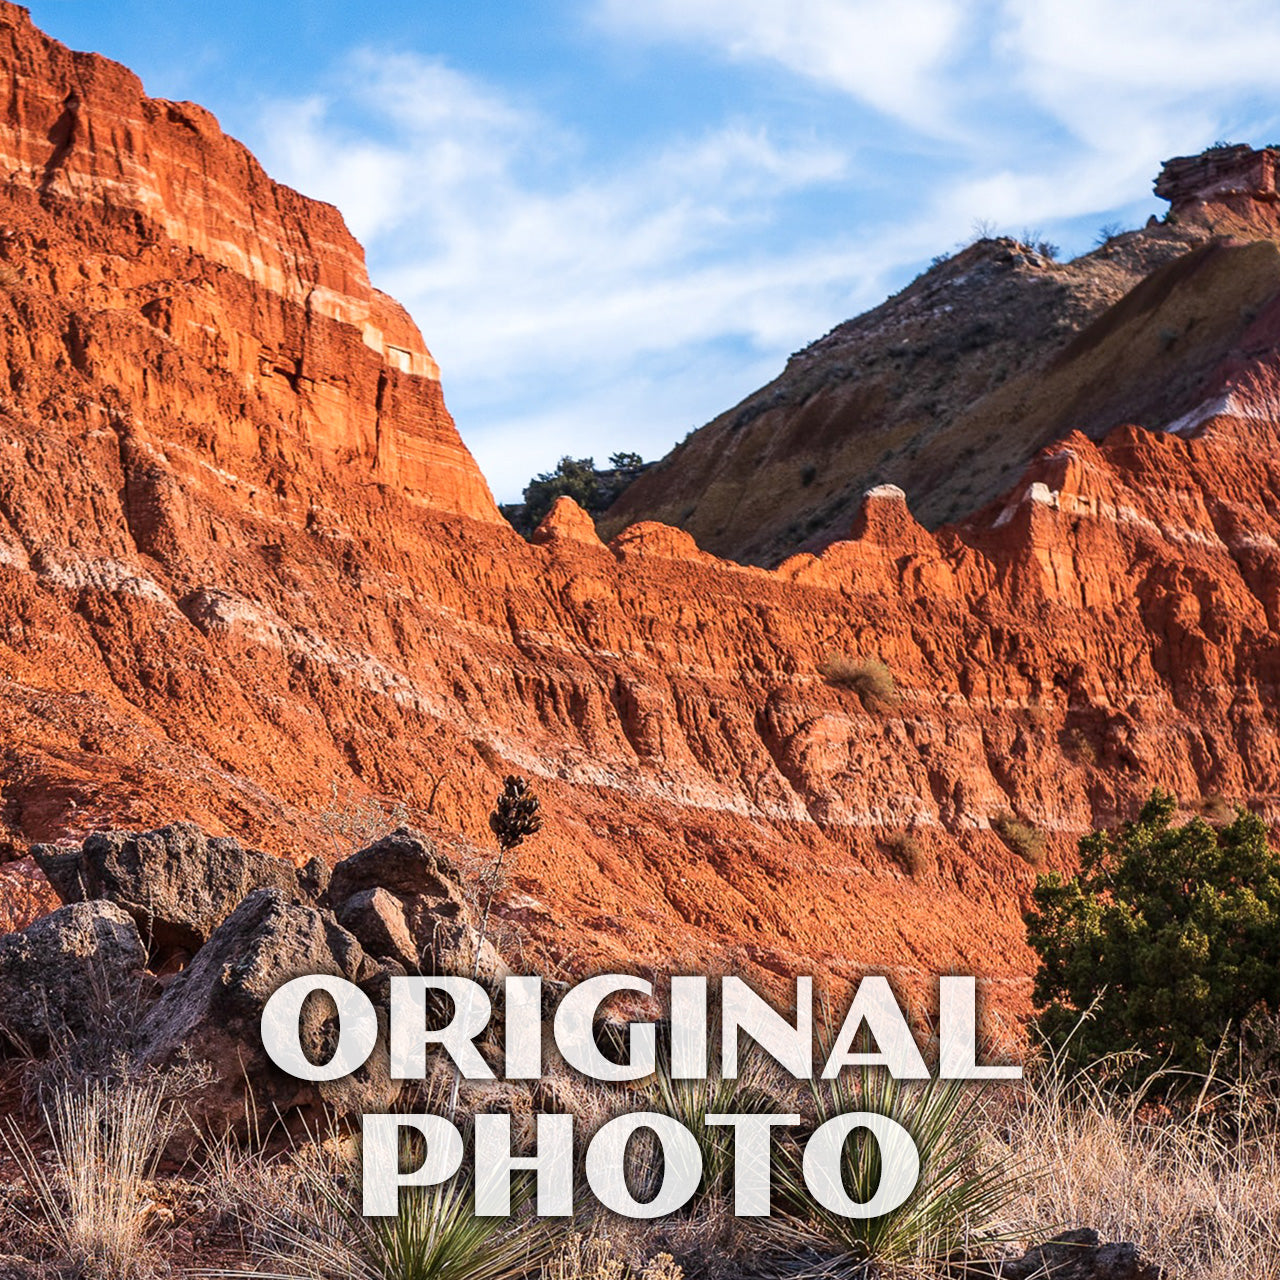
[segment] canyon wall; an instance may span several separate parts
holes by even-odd
[[[1273,151],[1240,146],[1168,161],[1156,183],[1156,193],[1172,202],[1167,218],[1109,236],[1093,252],[1068,262],[1057,261],[1054,246],[1004,238],[979,240],[952,256],[943,255],[898,294],[794,354],[777,378],[691,435],[624,492],[601,523],[607,536],[636,521],[657,519],[689,530],[704,548],[744,562],[775,565],[794,551],[817,550],[844,536],[866,489],[887,482],[903,487],[914,512],[931,528],[965,519],[1007,490],[1036,453],[1076,429],[1096,440],[1126,422],[1163,430],[1204,401],[1224,362],[1250,347],[1253,320],[1277,289],[1273,244],[1279,233]],[[1223,253],[1228,234],[1258,245],[1249,253]]]
[[[1069,429],[1007,476],[998,498],[958,524],[928,529],[890,484],[861,497],[841,539],[768,570],[715,558],[682,529],[641,521],[604,545],[587,516],[563,499],[528,544],[502,522],[448,415],[427,349],[401,310],[369,286],[361,254],[335,211],[277,185],[198,108],[147,99],[125,68],[60,48],[4,4],[0,43],[15,86],[0,125],[10,175],[0,199],[0,857],[0,928],[40,909],[27,844],[188,817],[294,860],[344,854],[359,813],[403,804],[474,872],[489,855],[486,815],[505,772],[528,774],[544,802],[544,832],[520,850],[500,912],[514,961],[567,973],[599,968],[744,972],[766,982],[803,970],[842,981],[874,968],[913,991],[939,970],[982,973],[999,1009],[1025,1011],[1030,963],[1019,917],[1036,872],[991,822],[1008,813],[1047,830],[1049,864],[1067,866],[1080,833],[1128,814],[1156,782],[1196,805],[1214,794],[1249,803],[1280,822],[1280,472],[1275,441],[1280,401],[1280,265],[1275,245],[1187,241],[1157,257],[1150,298],[1121,297],[1072,329],[1077,354],[1048,371],[1044,400],[1065,423],[1067,393],[1103,413],[1118,369],[1162,388],[1177,364],[1150,366],[1170,316],[1246,278],[1251,318],[1236,304],[1228,357],[1195,356],[1195,402],[1170,432],[1124,425],[1096,439]],[[819,673],[830,660],[886,665],[893,691],[870,698]]]

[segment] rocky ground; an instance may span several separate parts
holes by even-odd
[[[330,973],[358,984],[385,1014],[390,974],[478,973],[491,983],[509,971],[487,937],[458,869],[422,834],[400,827],[326,872],[316,863],[298,872],[276,859],[184,824],[148,833],[98,833],[74,851],[36,850],[65,904],[20,932],[0,936],[0,1064],[6,1104],[5,1158],[0,1168],[0,1217],[23,1252],[0,1259],[0,1274],[10,1280],[67,1275],[138,1277],[222,1268],[239,1271],[284,1266],[287,1274],[309,1274],[305,1254],[292,1256],[278,1238],[302,1211],[297,1169],[323,1156],[324,1142],[342,1144],[340,1122],[366,1111],[421,1108],[422,1094],[388,1077],[385,1039],[364,1068],[340,1082],[307,1084],[279,1070],[263,1052],[259,1024],[266,999],[292,976]],[[1078,1228],[997,1264],[971,1258],[965,1275],[1025,1280],[1050,1273],[1062,1280],[1155,1280],[1164,1273],[1131,1245],[1101,1244],[1095,1231]],[[777,1245],[753,1249],[749,1227],[712,1219],[610,1246],[618,1251],[666,1252],[674,1273],[726,1275],[714,1252],[732,1237],[728,1273],[772,1275],[790,1272]],[[92,1115],[104,1136],[120,1125],[139,1095],[153,1098],[155,1131],[132,1133],[132,1142],[152,1142],[159,1165],[146,1163],[135,1183],[59,1124],[61,1107],[96,1090],[112,1103]],[[562,1068],[548,1081],[466,1089],[463,1106],[510,1110],[525,1126],[536,1109],[600,1107],[599,1095]],[[334,1041],[333,1011],[314,1001],[303,1008],[300,1041],[312,1060],[322,1061]],[[40,1169],[51,1179],[54,1215],[36,1180]],[[821,1259],[822,1247],[809,1243],[796,1255]],[[636,1102],[623,1091],[611,1106],[630,1110]]]

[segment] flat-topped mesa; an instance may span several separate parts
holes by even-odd
[[[362,249],[335,208],[274,182],[244,146],[222,132],[212,114],[197,105],[148,98],[132,71],[97,54],[73,52],[35,28],[25,8],[0,1],[0,62],[9,73],[10,92],[0,120],[0,145],[13,210],[7,259],[23,287],[46,292],[75,316],[73,364],[89,380],[114,386],[137,418],[159,417],[213,425],[217,454],[257,455],[263,429],[285,441],[271,449],[309,474],[315,466],[368,476],[431,508],[490,521],[500,520],[480,471],[458,437],[439,390],[439,368],[405,309],[370,284]],[[158,334],[168,352],[176,348],[206,371],[231,373],[265,412],[193,403],[185,387],[196,379],[140,350]]]
[[[1244,144],[1215,146],[1197,155],[1174,158],[1166,161],[1154,185],[1155,195],[1170,202],[1175,217],[1209,224],[1213,230],[1275,230],[1280,224],[1277,202],[1277,162],[1280,150],[1270,146],[1256,149]]]

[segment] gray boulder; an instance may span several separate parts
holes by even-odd
[[[288,980],[302,975],[329,974],[368,987],[377,997],[385,986],[385,973],[329,912],[294,903],[276,888],[253,891],[216,930],[188,967],[174,978],[139,1027],[136,1055],[139,1065],[164,1068],[190,1061],[209,1063],[213,1076],[183,1099],[192,1124],[206,1131],[244,1131],[250,1123],[264,1134],[277,1119],[295,1111],[313,1111],[322,1103],[341,1115],[388,1110],[401,1089],[400,1082],[390,1080],[385,1030],[368,1062],[351,1076],[334,1082],[310,1083],[279,1070],[266,1054],[261,1037],[261,1015],[269,997]],[[316,1062],[330,1058],[339,1030],[331,1000],[320,994],[303,1005],[300,1034],[303,1049]]]
[[[354,935],[369,954],[395,961],[407,971],[417,971],[419,962],[417,946],[411,933],[401,900],[380,886],[359,891],[339,905],[336,914],[339,923]]]
[[[1103,1243],[1095,1230],[1083,1228],[1063,1233],[1047,1242],[1029,1249],[1021,1258],[969,1268],[964,1274],[975,1277],[987,1276],[1002,1280],[1141,1280],[1163,1280],[1163,1269],[1143,1259],[1136,1245],[1127,1242]]]
[[[401,827],[334,867],[327,894],[336,914],[371,954],[393,960],[412,973],[470,975],[476,967],[477,947],[480,955],[479,977],[494,984],[511,972],[490,940],[480,941],[478,913],[466,897],[459,868],[425,835],[409,827]]]
[[[109,902],[95,901],[63,906],[19,932],[0,936],[0,1042],[41,1053],[62,1039],[76,1039],[90,1033],[102,1034],[107,1025],[128,1022],[139,1008],[147,958],[136,924],[129,915]]]
[[[161,959],[176,952],[195,953],[247,895],[259,888],[275,888],[291,900],[313,902],[324,887],[323,867],[317,862],[299,871],[289,863],[265,853],[243,847],[233,838],[208,836],[195,824],[182,822],[149,832],[106,831],[90,834],[79,850],[65,851],[38,845],[32,850],[37,862],[64,903],[106,898],[132,915],[154,958]]]
[[[329,897],[335,904],[364,890],[380,887],[403,898],[421,896],[432,900],[442,914],[452,917],[468,914],[470,908],[462,891],[462,875],[453,861],[438,851],[430,838],[413,828],[402,826],[334,866],[329,884]]]

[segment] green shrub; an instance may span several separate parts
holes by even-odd
[[[1280,1011],[1280,855],[1270,847],[1262,820],[1240,808],[1232,822],[1218,830],[1198,817],[1183,826],[1170,825],[1177,806],[1173,796],[1155,790],[1137,818],[1114,832],[1097,832],[1080,841],[1081,871],[1066,882],[1056,873],[1039,878],[1026,919],[1029,941],[1040,957],[1034,991],[1040,1029],[1050,1044],[1083,1062],[1136,1049],[1158,1066],[1205,1073],[1224,1037],[1251,1017]]]
[[[318,1279],[339,1276],[353,1280],[519,1280],[538,1271],[553,1255],[563,1229],[557,1221],[530,1219],[526,1212],[533,1184],[512,1183],[513,1206],[518,1213],[510,1219],[476,1216],[471,1176],[460,1173],[445,1183],[401,1190],[398,1215],[386,1218],[365,1218],[360,1215],[358,1171],[339,1156],[327,1162],[319,1158],[301,1164],[296,1206],[291,1213],[269,1213],[265,1224],[270,1242],[265,1259],[273,1268],[247,1273],[259,1280],[278,1280],[290,1276]]]
[[[717,1068],[702,1079],[675,1079],[667,1051],[660,1053],[656,1071],[648,1091],[651,1109],[676,1119],[694,1136],[701,1154],[703,1171],[698,1190],[685,1212],[690,1212],[717,1202],[723,1206],[732,1204],[734,1177],[734,1134],[732,1128],[707,1123],[707,1114],[764,1113],[780,1111],[779,1103],[770,1091],[768,1067],[762,1054],[750,1054],[741,1062],[738,1076],[726,1079]],[[718,1038],[718,1028],[711,1027],[713,1041]],[[651,1176],[659,1170],[649,1169]]]
[[[580,458],[562,457],[554,470],[536,475],[523,490],[523,503],[503,505],[502,512],[525,538],[531,535],[559,497],[568,496],[593,517],[602,514],[647,467],[640,454],[630,451],[621,451],[610,455],[608,468],[598,468],[593,457]]]
[[[837,655],[823,661],[817,668],[819,674],[831,685],[856,692],[868,710],[891,708],[897,704],[898,696],[893,675],[888,666],[878,658],[863,658],[845,655]]]
[[[1047,851],[1047,838],[1042,830],[1021,820],[1006,810],[991,817],[990,826],[1004,842],[1028,864],[1037,868],[1044,865]]]

